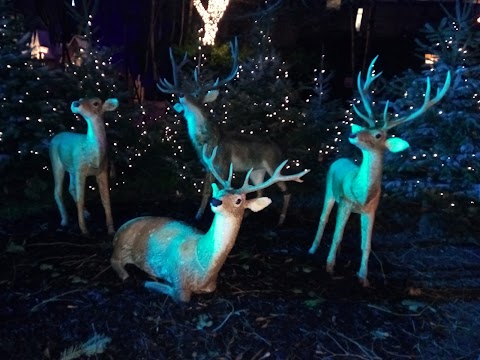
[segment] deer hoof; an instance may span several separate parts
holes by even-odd
[[[329,264],[327,262],[326,268],[326,270],[331,276],[334,272],[334,264]]]
[[[370,286],[368,279],[364,278],[359,278],[359,281],[361,285],[365,288],[371,287]]]
[[[313,247],[313,246],[309,249],[308,253],[309,251],[309,254],[313,254],[312,255],[316,252],[316,248]]]

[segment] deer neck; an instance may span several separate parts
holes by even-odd
[[[206,144],[212,148],[218,144],[219,138],[219,132],[217,127],[212,124],[205,116],[203,112],[199,107],[195,106],[190,106],[189,111],[185,113],[185,117],[187,121],[188,132],[194,146],[201,159],[203,146]]]
[[[383,169],[383,157],[384,155],[382,151],[374,151],[362,150],[363,159],[358,171],[352,182],[352,186],[351,189],[356,200],[364,206],[380,196],[382,177]]]
[[[206,234],[199,239],[197,250],[197,258],[204,271],[206,276],[218,273],[218,272],[224,263],[235,242],[241,225],[242,217],[236,217],[231,215],[227,216],[220,214],[215,214],[211,227]]]
[[[86,139],[86,149],[92,157],[92,166],[96,167],[100,167],[104,158],[105,158],[107,149],[107,143],[105,127],[102,118],[98,117],[94,118],[85,118],[88,126],[87,130]]]

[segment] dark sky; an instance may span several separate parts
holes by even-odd
[[[293,1],[284,0],[278,13],[273,38],[275,47],[281,51],[284,58],[292,57],[302,52],[312,59],[320,58],[322,45],[328,57],[333,60],[334,70],[346,73],[351,72],[351,55],[350,10],[345,6],[342,11],[326,12],[324,6],[315,0]],[[381,54],[381,62],[386,76],[400,72],[409,67],[419,66],[420,60],[415,57],[414,40],[426,22],[437,23],[444,14],[438,2],[404,0],[397,2],[388,2],[378,1],[368,51],[365,56],[365,31],[356,35],[357,66],[361,66],[363,56],[369,59],[378,54]],[[141,73],[145,62],[145,49],[147,29],[149,16],[148,1],[110,0],[100,0],[94,24],[100,26],[97,36],[104,45],[124,47],[125,63],[132,73]],[[44,27],[49,30],[54,40],[60,41],[63,34],[67,42],[76,29],[65,10],[65,0],[16,0],[16,6],[24,13],[29,29]],[[167,55],[170,37],[171,20],[165,10],[162,14],[162,28],[158,30],[164,33],[163,42],[158,51],[161,55],[158,63],[168,63]],[[247,36],[247,31],[239,26],[238,15],[229,7],[230,12],[224,26],[231,27],[240,38]],[[82,5],[83,0],[76,0],[77,8]],[[303,65],[298,71],[304,71],[308,66]],[[450,3],[445,5],[452,11],[453,7]],[[161,5],[168,1],[158,0]]]

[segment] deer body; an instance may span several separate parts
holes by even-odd
[[[281,150],[277,145],[267,140],[245,136],[229,134],[222,134],[219,129],[208,120],[201,108],[201,103],[192,97],[184,95],[174,107],[176,111],[182,112],[186,120],[189,136],[196,151],[201,159],[202,146],[206,145],[209,151],[218,146],[218,154],[214,164],[221,176],[228,174],[228,169],[231,163],[235,172],[245,172],[254,168],[251,179],[254,184],[262,183],[267,172],[270,176],[281,162]],[[195,218],[200,219],[208,202],[212,180],[211,173],[207,173],[205,178],[202,203]],[[279,225],[283,224],[291,195],[286,194],[287,186],[283,181],[276,184],[284,194],[284,204],[279,221]],[[215,100],[218,95],[218,89],[207,94],[202,101],[207,102]],[[263,195],[260,190],[258,196]]]
[[[178,102],[174,106],[175,111],[182,113],[186,120],[189,136],[196,151],[201,160],[203,146],[206,145],[210,152],[214,147],[218,147],[218,155],[216,159],[215,166],[222,176],[228,173],[229,165],[233,164],[233,170],[242,172],[254,169],[251,179],[254,184],[262,183],[267,173],[271,176],[282,160],[282,152],[277,145],[265,139],[222,133],[219,128],[206,117],[203,110],[204,104],[216,100],[219,94],[218,87],[232,80],[236,74],[238,67],[237,62],[238,46],[235,41],[235,45],[231,44],[233,63],[232,69],[229,75],[221,81],[217,79],[214,83],[204,84],[199,84],[197,71],[194,72],[196,86],[194,90],[181,89],[179,80],[177,67],[171,51],[171,59],[174,83],[170,84],[167,80],[161,79],[158,87],[162,92],[178,94]],[[211,174],[207,173],[205,178],[202,201],[195,219],[200,219],[208,202],[212,180]],[[287,192],[287,185],[283,182],[277,182],[278,186],[284,195],[284,201],[278,224],[283,224],[289,204],[290,196]],[[186,56],[179,67],[186,61]],[[261,196],[262,192],[258,191],[257,195]]]
[[[113,268],[123,281],[129,276],[124,267],[128,263],[134,264],[152,276],[164,279],[166,283],[151,281],[145,282],[145,287],[170,296],[176,301],[189,302],[192,293],[213,292],[216,288],[217,276],[236,240],[246,208],[256,212],[262,210],[272,202],[269,198],[263,197],[247,200],[245,195],[249,192],[257,191],[259,187],[266,187],[277,181],[295,180],[301,182],[300,177],[309,172],[307,170],[295,175],[284,176],[278,174],[286,162],[282,163],[267,182],[254,186],[248,185],[249,173],[241,189],[231,188],[232,169],[227,181],[222,180],[213,166],[213,161],[217,148],[215,148],[211,159],[203,155],[204,162],[224,188],[220,190],[216,183],[212,183],[213,195],[210,205],[215,215],[208,231],[204,234],[196,229],[176,220],[159,217],[140,217],[127,222],[117,232],[114,238],[114,247],[111,263]]]
[[[87,176],[96,176],[103,206],[105,210],[106,222],[109,233],[114,233],[113,220],[112,221],[108,181],[108,165],[106,132],[103,120],[103,112],[115,110],[118,105],[118,99],[107,99],[104,104],[100,99],[95,98],[91,99],[83,99],[72,102],[71,109],[73,113],[81,114],[87,122],[87,134],[82,134],[67,132],[60,133],[53,137],[50,143],[49,151],[54,179],[54,196],[61,215],[61,226],[68,226],[68,216],[63,201],[63,184],[65,172],[69,172],[70,178],[69,191],[77,205],[78,223],[83,234],[88,234],[84,218],[84,204],[85,184]]]
[[[331,211],[336,202],[338,205],[336,223],[331,247],[327,258],[326,271],[333,274],[337,252],[343,236],[345,226],[351,213],[359,213],[361,221],[361,247],[362,255],[360,268],[357,274],[362,286],[369,286],[368,277],[368,262],[371,249],[371,240],[376,210],[380,201],[384,154],[387,150],[396,153],[406,149],[410,146],[406,141],[397,137],[388,138],[387,130],[401,124],[412,120],[424,113],[427,109],[437,103],[445,95],[450,83],[450,73],[448,73],[446,81],[442,89],[439,89],[435,98],[430,99],[430,80],[427,78],[427,87],[423,106],[410,115],[390,121],[387,117],[388,100],[385,107],[382,127],[376,124],[366,93],[368,88],[375,78],[382,74],[372,76],[372,70],[376,57],[370,64],[365,82],[361,81],[361,72],[358,76],[357,83],[360,95],[367,114],[363,114],[354,106],[355,112],[368,123],[369,127],[364,127],[354,124],[348,141],[362,151],[362,161],[360,166],[354,164],[351,160],[343,158],[336,161],[332,164],[327,174],[324,204],[316,236],[308,253],[314,254],[319,245]]]

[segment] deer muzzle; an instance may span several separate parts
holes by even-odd
[[[214,198],[212,198],[210,202],[211,205],[215,207],[222,205],[222,201],[218,199]]]

